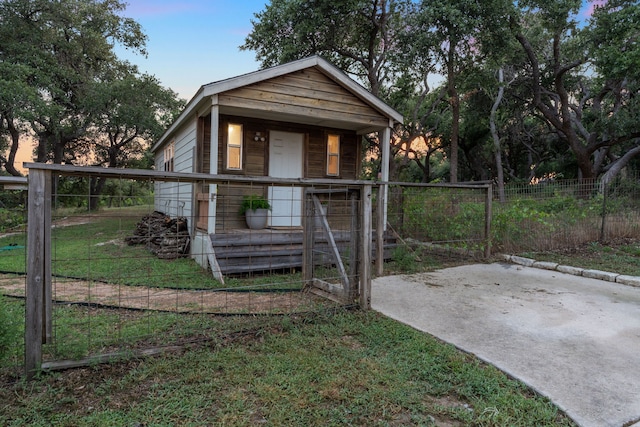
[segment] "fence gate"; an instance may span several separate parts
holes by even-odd
[[[371,229],[371,186],[366,185],[358,188],[328,189],[307,188],[304,197],[303,275],[306,288],[313,292],[343,304],[357,303],[366,310],[370,307]]]

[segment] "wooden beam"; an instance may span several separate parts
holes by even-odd
[[[385,231],[386,230],[387,218],[387,207],[386,200],[388,200],[387,194],[388,192],[388,183],[390,178],[389,173],[390,161],[391,127],[386,127],[382,132],[381,136],[379,135],[381,149],[382,153],[381,166],[381,175],[380,179],[382,183],[378,190],[382,195],[385,202],[382,212],[379,212],[383,215],[382,222]]]
[[[357,187],[371,182],[360,180],[326,179],[294,178],[281,178],[262,176],[222,175],[199,173],[177,172],[169,172],[141,169],[129,169],[94,167],[37,163],[23,163],[24,167],[30,170],[47,170],[70,176],[88,176],[142,180],[146,179],[156,181],[174,181],[182,183],[192,183],[202,181],[206,183],[247,183],[267,185],[291,185],[304,187],[321,186]]]
[[[29,175],[28,212],[27,247],[27,274],[25,320],[25,371],[27,379],[32,379],[36,372],[41,369],[42,359],[42,343],[45,330],[43,326],[44,308],[43,300],[46,277],[45,263],[46,255],[46,232],[45,228],[46,218],[45,212],[46,208],[46,200],[51,198],[51,186],[46,184],[50,181],[51,172],[41,170],[32,170]]]
[[[312,286],[314,271],[313,251],[315,230],[314,229],[313,203],[311,194],[305,190],[304,203],[303,228],[303,233],[302,250],[303,256],[302,271],[304,284],[305,288]]]
[[[358,282],[358,267],[359,247],[358,226],[360,222],[358,218],[359,213],[358,196],[355,192],[350,192],[351,206],[351,218],[350,241],[349,264],[349,285],[348,296],[351,303],[357,294]]]
[[[223,275],[215,255],[215,251],[212,245],[211,238],[210,234],[206,234],[205,238],[207,242],[207,258],[214,278],[224,285],[225,284]]]
[[[307,106],[301,106],[251,99],[225,95],[220,95],[220,105],[223,107],[233,107],[254,110],[287,114],[294,116],[309,117],[326,120],[335,120],[346,123],[351,125],[380,127],[384,126],[388,123],[384,118],[361,115],[349,115],[343,114],[329,110],[324,110]]]
[[[52,343],[53,337],[53,331],[52,308],[53,301],[52,284],[52,253],[51,249],[52,245],[51,235],[52,223],[52,208],[51,203],[52,173],[45,173],[45,180],[44,187],[45,191],[43,217],[44,240],[43,245],[44,250],[43,283],[43,343]]]
[[[365,185],[362,187],[361,202],[361,207],[360,242],[360,246],[361,250],[359,254],[360,258],[359,263],[360,272],[359,283],[359,301],[361,309],[366,310],[371,309],[371,250],[372,228],[372,221],[371,217],[372,209],[372,185]]]

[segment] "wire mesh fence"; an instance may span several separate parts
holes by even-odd
[[[510,184],[505,189],[505,203],[494,203],[492,223],[493,239],[496,250],[507,253],[516,253],[528,251],[540,251],[573,247],[590,242],[599,242],[606,243],[622,238],[640,238],[640,181],[637,175],[625,174],[606,186],[599,181],[557,180],[543,181],[536,184]]]
[[[329,310],[354,303],[363,282],[359,265],[371,262],[353,258],[362,240],[362,221],[351,218],[371,209],[362,207],[361,184],[303,182],[260,182],[254,179],[145,174],[131,178],[128,173],[113,172],[108,176],[76,169],[66,174],[51,165],[31,171],[30,192],[37,196],[29,203],[29,233],[21,237],[29,249],[26,265],[6,262],[1,268],[15,273],[15,280],[2,283],[3,293],[26,298],[25,367],[31,373],[34,366],[49,369],[65,368],[135,354],[154,352],[183,342],[218,339],[221,324],[227,333],[231,327],[245,328],[248,320],[266,316],[271,319]],[[242,213],[246,200],[267,199],[267,228],[250,228]],[[319,209],[305,211],[304,194],[311,194]],[[91,192],[99,179],[109,192],[97,197]],[[339,289],[324,288],[317,283],[330,284],[337,277]],[[54,190],[48,203],[46,193],[50,184]],[[305,233],[315,238],[305,241]],[[337,293],[339,298],[323,298]],[[70,187],[87,191],[68,191]]]
[[[491,245],[490,232],[491,198],[490,185],[481,183],[473,185],[438,185],[393,183],[388,191],[387,228],[394,242],[385,257],[387,271],[412,272],[433,266],[433,260],[444,257],[457,259],[484,258],[488,253]]]
[[[577,245],[585,242],[640,237],[640,185],[637,177],[620,178],[606,188],[596,183],[561,181],[506,187],[506,201],[500,204],[490,185],[443,185],[389,184],[386,209],[376,203],[384,188],[358,182],[273,182],[250,179],[208,179],[202,176],[185,177],[178,174],[160,179],[154,173],[132,177],[55,173],[53,181],[49,215],[32,224],[52,223],[43,243],[30,246],[34,251],[44,245],[50,246],[50,293],[44,293],[41,359],[43,367],[53,368],[158,351],[189,342],[215,340],[291,316],[330,310],[339,305],[356,303],[376,250],[385,274],[415,272],[441,265],[442,256],[457,261],[485,257],[489,251],[516,253]],[[0,208],[0,317],[0,382],[21,378],[25,367],[25,324],[28,265],[25,190],[0,193],[0,201],[11,209]],[[265,225],[250,229],[244,214],[247,201],[267,201]],[[103,191],[98,198],[94,191],[99,183]]]
[[[18,266],[19,273],[1,266],[0,269],[0,373],[6,373],[13,379],[19,378],[22,374],[23,363],[25,306],[23,298],[17,298],[4,291],[6,283],[16,283],[23,292],[25,285],[25,275],[19,272],[24,272],[26,261],[25,254],[26,208],[26,178],[20,178],[0,177],[1,188],[0,193],[0,263],[4,265],[9,264]]]

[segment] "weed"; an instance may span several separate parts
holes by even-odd
[[[21,320],[25,314],[20,312],[20,307],[16,304],[10,304],[2,294],[0,294],[0,362],[12,356],[12,351],[21,347],[20,336],[21,338]]]

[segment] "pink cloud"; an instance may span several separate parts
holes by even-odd
[[[591,17],[594,11],[595,7],[602,6],[606,4],[608,0],[590,0],[588,6],[583,12],[584,17],[587,18]]]

